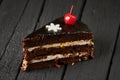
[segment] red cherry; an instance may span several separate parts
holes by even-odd
[[[74,25],[77,19],[76,16],[75,16],[71,14],[73,10],[73,6],[74,8],[73,4],[70,10],[70,13],[65,14],[64,18],[64,22],[67,24],[72,25]]]
[[[77,18],[73,15],[69,14],[71,13],[66,13],[68,14],[65,14],[64,18],[64,22],[67,24],[74,25],[76,22]]]

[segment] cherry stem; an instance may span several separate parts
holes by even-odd
[[[70,11],[70,15],[72,13],[74,6],[72,4]]]

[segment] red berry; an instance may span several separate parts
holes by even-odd
[[[77,18],[73,15],[69,14],[71,13],[66,13],[68,14],[65,14],[64,19],[64,21],[66,24],[73,25],[76,23]]]

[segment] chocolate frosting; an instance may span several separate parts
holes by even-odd
[[[75,24],[73,25],[71,25],[65,24],[64,19],[64,17],[61,17],[54,20],[55,21],[50,22],[47,24],[43,26],[39,29],[35,31],[26,37],[30,37],[37,34],[38,35],[52,35],[63,34],[67,34],[65,33],[69,34],[73,34],[79,32],[92,32],[88,29],[87,25],[77,20]],[[59,24],[61,25],[59,26],[63,29],[58,31],[59,32],[48,31],[45,26],[48,25],[50,25],[50,23]]]

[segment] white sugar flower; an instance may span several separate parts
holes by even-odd
[[[60,24],[56,24],[56,26],[54,23],[50,23],[50,25],[46,25],[46,29],[47,27],[48,31],[52,31],[57,32],[58,30],[62,30],[62,27],[61,29]]]

